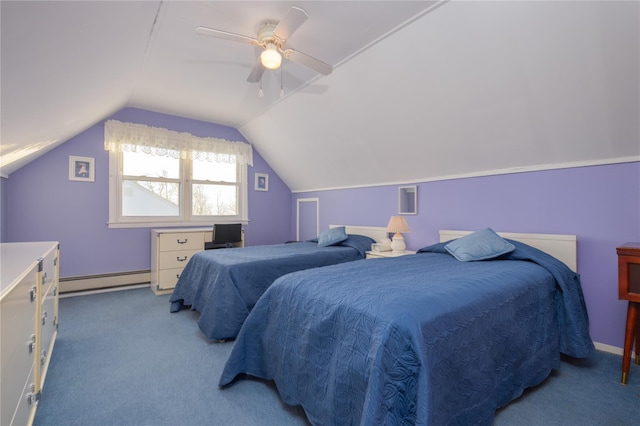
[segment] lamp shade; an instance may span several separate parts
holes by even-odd
[[[411,231],[404,217],[402,216],[392,216],[389,222],[387,227],[387,231],[391,233],[406,233]]]

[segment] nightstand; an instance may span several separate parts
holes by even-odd
[[[635,342],[635,360],[636,364],[640,364],[640,317],[639,313],[640,309],[640,242],[634,242],[632,243],[626,243],[617,248],[618,260],[619,282],[619,300],[628,300],[628,305],[622,367],[622,383],[626,385],[631,359],[631,353]]]
[[[402,256],[415,254],[417,251],[407,251],[400,252],[388,251],[379,252],[375,251],[366,251],[366,259],[385,258],[401,257]]]

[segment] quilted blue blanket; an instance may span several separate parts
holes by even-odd
[[[348,239],[336,246],[320,247],[313,241],[288,244],[281,244],[217,250],[207,250],[196,253],[190,260],[183,271],[170,298],[171,305],[170,312],[176,312],[187,307],[200,312],[198,326],[207,338],[220,340],[235,338],[243,322],[259,298],[275,279],[290,272],[363,259],[374,240],[368,237],[359,235],[349,235]]]
[[[290,405],[301,405],[313,425],[397,425],[492,424],[496,409],[522,394],[525,388],[537,385],[558,365],[561,351],[579,357],[589,356],[595,348],[588,334],[588,317],[583,301],[579,278],[558,260],[519,243],[510,259],[475,262],[460,262],[448,254],[425,251],[414,255],[388,259],[365,260],[293,273],[280,278],[266,291],[246,320],[238,336],[219,382],[220,386],[230,385],[240,373],[274,381],[283,400]]]

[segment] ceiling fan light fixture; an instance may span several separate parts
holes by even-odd
[[[277,46],[273,43],[267,43],[264,50],[260,56],[260,60],[263,66],[268,69],[272,70],[277,69],[281,66],[282,60],[282,56],[279,52]]]

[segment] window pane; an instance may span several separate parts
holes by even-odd
[[[138,146],[128,145],[123,152],[123,175],[128,176],[161,177],[172,179],[180,179],[180,156],[178,151]]]
[[[209,153],[194,151],[192,155],[193,180],[223,182],[235,183],[237,178],[236,165],[236,157],[233,155]]]
[[[124,180],[122,188],[122,216],[179,216],[180,185],[176,183]]]
[[[209,216],[213,215],[217,216],[234,215],[238,215],[237,198],[237,191],[235,186],[221,185],[194,184],[192,187],[192,214],[195,216]]]

